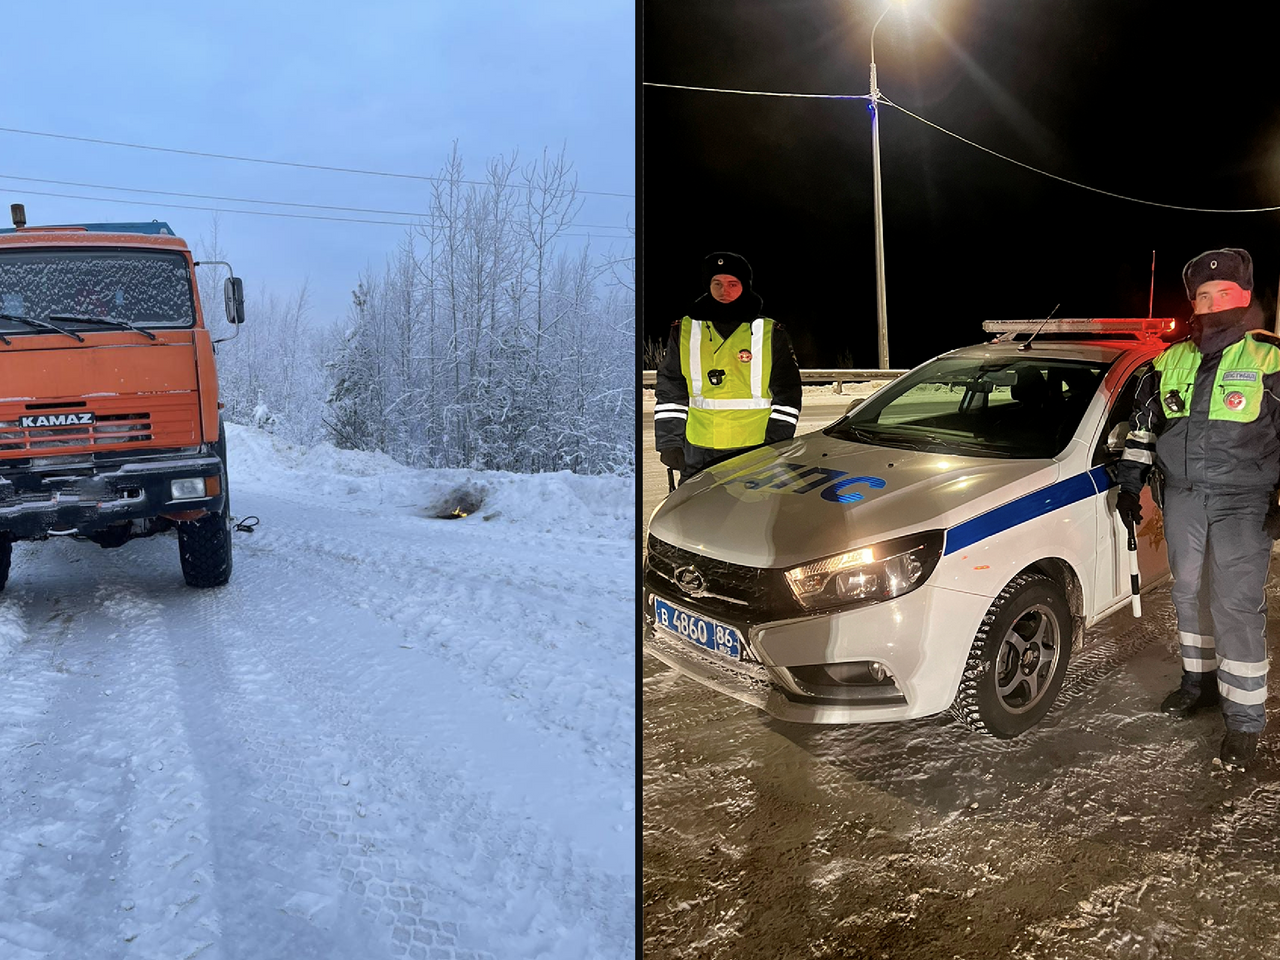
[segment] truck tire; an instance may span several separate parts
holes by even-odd
[[[0,591],[4,590],[11,568],[12,546],[12,542],[7,534],[0,534]]]
[[[191,587],[208,588],[225,585],[230,579],[232,571],[232,533],[225,437],[225,431],[220,422],[220,434],[215,450],[224,464],[221,479],[224,495],[224,508],[219,514],[208,514],[195,521],[179,523],[177,529],[181,564],[185,582]]]
[[[1064,679],[1071,651],[1073,625],[1069,606],[1061,588],[1052,579],[1036,574],[1021,574],[1009,582],[992,602],[974,638],[956,698],[954,713],[971,729],[1003,739],[1013,738],[1036,724],[1050,710]]]

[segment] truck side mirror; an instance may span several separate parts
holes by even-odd
[[[224,283],[224,296],[227,321],[232,324],[241,324],[245,321],[243,286],[240,278],[231,276]]]

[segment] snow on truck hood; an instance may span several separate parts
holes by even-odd
[[[742,565],[766,568],[788,567],[914,531],[948,528],[1055,482],[1060,465],[1052,460],[1013,460],[944,455],[861,444],[813,433],[782,443],[760,448],[709,469],[681,486],[656,509],[648,530],[658,539],[693,552]]]

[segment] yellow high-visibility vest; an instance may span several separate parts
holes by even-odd
[[[1218,367],[1209,404],[1208,419],[1252,423],[1259,415],[1264,390],[1263,377],[1280,371],[1280,353],[1270,345],[1257,342],[1250,333],[1225,349]],[[1165,418],[1173,419],[1189,415],[1195,379],[1202,356],[1192,342],[1184,341],[1171,345],[1155,358],[1153,365],[1160,373],[1160,389]],[[1182,401],[1181,409],[1174,410],[1164,399],[1175,389]]]
[[[739,325],[727,340],[722,340],[712,324],[685,317],[681,320],[680,342],[682,371],[689,385],[689,407],[685,438],[690,444],[711,449],[730,449],[763,444],[773,398],[769,386],[771,376],[773,320],[761,317]]]

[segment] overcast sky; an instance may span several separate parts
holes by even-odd
[[[223,0],[215,4],[75,3],[9,5],[5,10],[6,63],[11,79],[0,109],[0,127],[231,155],[434,176],[457,139],[469,175],[481,180],[487,159],[517,151],[527,160],[563,145],[579,176],[579,189],[633,196],[586,196],[580,223],[620,227],[635,222],[635,5],[617,0],[540,0],[535,4],[483,0],[367,0],[360,4],[280,4]],[[187,193],[409,211],[426,210],[429,183],[263,165],[0,132],[0,211],[8,227],[8,203],[23,202],[31,224],[164,219],[193,244],[210,233],[214,213],[167,204],[241,209],[244,205],[19,181],[19,177]],[[253,216],[228,212],[220,216],[220,242],[251,296],[262,285],[286,297],[308,280],[314,320],[344,315],[359,273],[367,265],[379,268],[405,232],[395,226]],[[592,250],[631,249],[623,230],[581,226],[573,232],[591,235]],[[146,201],[142,205],[38,195],[30,191]],[[286,212],[394,220],[380,215],[277,208]]]

